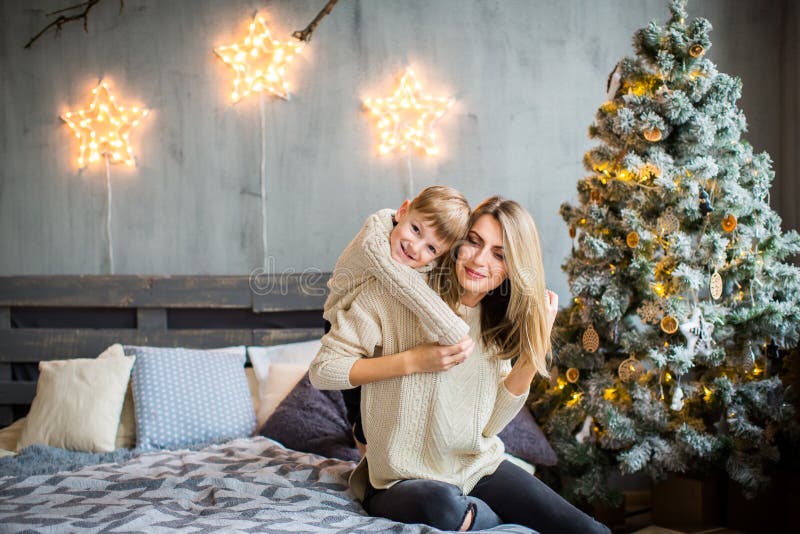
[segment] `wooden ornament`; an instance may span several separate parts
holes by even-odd
[[[569,234],[570,238],[575,238],[576,235],[576,231],[575,227],[569,227]]]
[[[717,270],[711,275],[710,288],[710,293],[713,299],[717,300],[722,296],[723,290],[723,281],[721,276]]]
[[[737,220],[734,215],[729,213],[724,218],[722,222],[722,227],[725,232],[730,233],[736,229],[737,225]]]
[[[584,349],[589,353],[593,353],[597,351],[599,347],[599,336],[597,332],[591,324],[588,329],[586,329],[582,337],[582,341]]]
[[[621,380],[626,383],[637,380],[643,373],[644,369],[641,363],[633,357],[623,361],[618,368],[618,374]]]
[[[580,374],[579,370],[577,368],[571,367],[566,372],[566,378],[569,383],[575,383],[578,381]]]
[[[593,189],[590,194],[590,199],[592,202],[599,203],[601,197],[600,195],[600,191],[596,189]]]
[[[636,248],[638,245],[640,240],[639,235],[636,231],[631,231],[633,232],[628,233],[626,237],[626,241],[627,245],[631,248]]]
[[[658,226],[660,232],[664,234],[669,234],[674,233],[678,231],[680,227],[680,223],[677,217],[672,211],[666,211],[659,217],[657,222]]]
[[[643,135],[646,140],[650,142],[659,142],[662,138],[662,133],[657,127],[652,129],[644,130]]]
[[[694,58],[698,58],[705,54],[705,50],[703,46],[699,44],[693,44],[689,49],[689,55]]]
[[[660,324],[661,329],[666,333],[671,334],[677,332],[678,328],[678,322],[674,317],[670,316],[666,316],[661,319]]]
[[[637,311],[643,322],[650,324],[658,324],[662,313],[662,307],[655,301],[644,301]]]

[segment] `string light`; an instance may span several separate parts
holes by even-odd
[[[703,385],[704,393],[704,401],[709,402],[713,393],[713,391],[707,387]]]
[[[580,392],[574,392],[572,395],[570,400],[566,403],[567,407],[571,407],[578,403],[582,397],[582,393]]]
[[[242,42],[217,47],[214,52],[235,71],[234,88],[231,96],[234,103],[254,92],[266,92],[285,99],[289,99],[289,88],[285,80],[286,68],[296,54],[302,50],[302,45],[294,42],[283,42],[273,39],[263,17],[257,15],[249,26],[249,34]]]
[[[605,388],[604,391],[603,396],[605,400],[609,400],[610,401],[615,399],[616,395],[616,389],[614,388]]]
[[[80,153],[77,161],[79,168],[85,168],[88,164],[100,161],[103,156],[113,164],[123,163],[133,167],[135,161],[129,138],[129,131],[140,123],[140,119],[148,115],[149,110],[135,106],[128,108],[117,104],[106,82],[102,82],[92,90],[93,100],[87,109],[67,112],[60,117],[73,131],[80,142]]]
[[[652,286],[651,287],[656,294],[660,297],[664,297],[666,293],[666,289],[663,283],[655,283],[650,285]]]
[[[377,124],[380,134],[379,154],[385,155],[397,149],[406,153],[412,146],[422,150],[428,155],[435,155],[440,152],[435,143],[433,128],[435,121],[442,117],[455,101],[449,98],[428,96],[421,93],[422,88],[415,76],[413,70],[409,68],[402,77],[399,85],[392,96],[387,98],[369,98],[364,100],[364,104],[377,118]]]

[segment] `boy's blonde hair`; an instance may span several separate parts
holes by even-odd
[[[456,242],[464,238],[469,227],[470,208],[466,199],[459,191],[447,186],[431,186],[422,190],[410,203],[409,212],[416,212],[432,226],[438,237],[444,241],[447,248],[451,248]]]

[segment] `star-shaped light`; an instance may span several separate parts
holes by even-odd
[[[249,27],[249,34],[242,42],[218,47],[214,51],[225,63],[232,67],[235,73],[234,88],[231,96],[235,103],[252,93],[266,91],[274,95],[285,99],[289,98],[288,86],[285,80],[286,67],[292,60],[294,55],[302,50],[302,45],[294,42],[283,42],[272,39],[263,17],[257,15]]]
[[[409,68],[400,80],[400,84],[391,97],[364,100],[364,104],[378,119],[377,125],[380,132],[379,153],[386,154],[396,149],[406,153],[413,145],[429,155],[435,155],[440,151],[435,143],[433,128],[435,121],[442,117],[454,103],[453,99],[442,97],[432,97],[421,93],[421,85],[416,79],[413,71]]]
[[[687,349],[692,353],[696,352],[701,355],[708,355],[712,348],[713,341],[712,336],[714,328],[713,324],[705,320],[700,310],[695,308],[689,321],[680,325],[680,330],[687,341]]]
[[[129,139],[129,131],[139,124],[141,118],[148,114],[149,110],[136,106],[129,108],[118,105],[110,91],[106,82],[101,82],[92,92],[94,97],[89,107],[78,111],[66,113],[60,117],[73,131],[81,143],[78,164],[83,169],[88,163],[100,161],[101,157],[106,157],[112,163],[123,163],[133,166],[135,162]]]

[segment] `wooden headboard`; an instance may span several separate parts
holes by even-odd
[[[43,360],[95,357],[112,344],[213,348],[235,345],[262,346],[320,338],[323,332],[322,308],[327,292],[328,273],[315,272],[308,274],[245,276],[193,276],[73,275],[45,276],[0,276],[0,427],[25,414],[35,394],[36,363]]]

